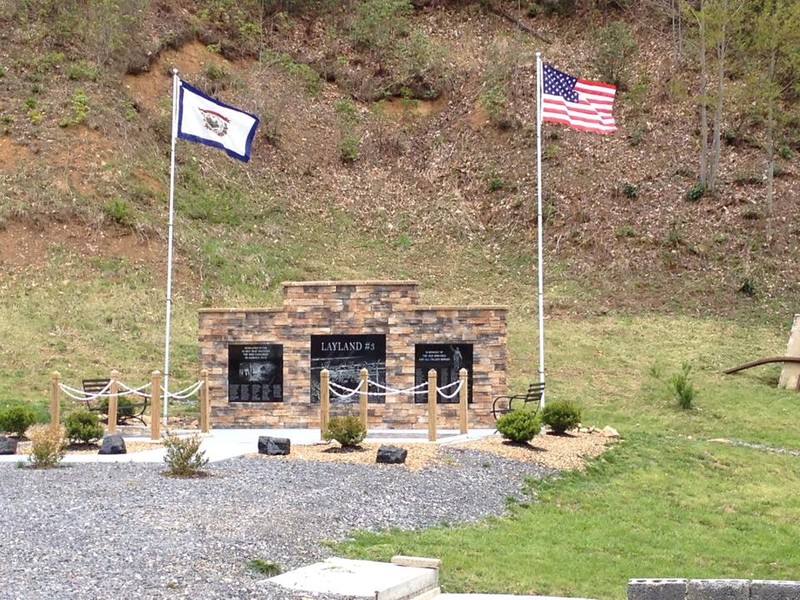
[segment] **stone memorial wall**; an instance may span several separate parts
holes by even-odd
[[[319,428],[319,372],[326,367],[331,374],[331,381],[350,390],[357,385],[361,368],[367,368],[370,380],[380,383],[369,391],[381,392],[380,386],[396,389],[414,388],[432,367],[437,373],[440,388],[457,379],[458,368],[468,368],[470,382],[468,420],[471,427],[492,425],[491,408],[492,398],[507,392],[507,306],[420,306],[418,283],[411,281],[284,282],[282,308],[212,308],[199,310],[199,338],[201,366],[210,372],[211,423],[216,427]],[[427,395],[391,394],[371,397],[368,412],[370,428],[427,429]],[[457,400],[439,396],[437,410],[437,429],[458,429]],[[340,399],[331,395],[332,414],[358,414],[357,395]]]

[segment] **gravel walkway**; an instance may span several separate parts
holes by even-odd
[[[413,529],[448,523],[473,522],[490,515],[503,514],[509,496],[520,497],[525,476],[541,477],[553,471],[532,463],[513,460],[473,449],[443,448],[444,461],[416,472],[398,466],[311,462],[277,458],[243,457],[209,465],[210,478],[180,479],[162,476],[164,465],[127,463],[88,463],[48,470],[21,469],[12,464],[0,464],[0,599],[124,598],[291,599],[311,596],[289,592],[266,583],[266,577],[247,568],[248,561],[257,558],[275,561],[289,570],[332,555],[321,541],[345,539],[353,530],[379,530],[390,527]]]

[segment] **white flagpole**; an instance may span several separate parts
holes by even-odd
[[[538,286],[538,311],[539,353],[539,382],[544,384],[545,380],[544,351],[543,269],[543,244],[542,199],[542,152],[541,141],[542,115],[543,74],[541,53],[536,51],[536,87],[537,109],[537,227]],[[540,407],[543,408],[545,404],[545,396],[543,392],[540,402]]]
[[[167,273],[165,343],[164,375],[163,380],[164,389],[163,414],[164,425],[167,426],[169,395],[169,387],[170,337],[172,290],[173,233],[174,229],[174,195],[175,173],[175,153],[178,128],[178,96],[179,86],[178,69],[173,69],[173,76],[171,152],[169,203],[168,240]]]

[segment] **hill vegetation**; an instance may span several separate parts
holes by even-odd
[[[756,36],[753,15],[781,15],[791,2],[725,3],[736,19],[725,21],[721,1],[681,7],[676,3],[545,0],[539,4],[367,0],[363,2],[231,0],[0,0],[0,398],[42,398],[51,369],[59,369],[67,380],[117,369],[144,377],[162,361],[172,68],[187,81],[262,118],[250,164],[239,164],[216,150],[179,141],[176,176],[176,267],[173,315],[173,378],[193,379],[196,363],[196,309],[201,306],[265,305],[279,302],[281,281],[308,279],[419,279],[428,301],[511,303],[515,318],[526,319],[535,309],[536,221],[535,52],[568,73],[617,83],[617,134],[601,137],[546,123],[542,130],[547,316],[646,311],[760,315],[785,325],[793,310],[800,229],[795,158],[800,138],[796,109],[797,44],[790,27],[781,32],[780,53]],[[744,56],[774,58],[770,80],[756,83],[764,65]],[[708,114],[706,143],[700,143],[702,98]],[[718,148],[713,187],[706,179]]]

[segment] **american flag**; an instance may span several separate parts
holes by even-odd
[[[612,112],[616,89],[613,85],[574,77],[559,71],[547,64],[543,64],[542,120],[568,125],[575,129],[599,133],[610,133],[617,130]]]

